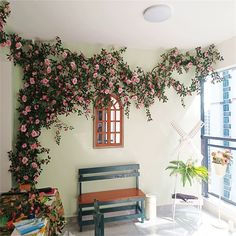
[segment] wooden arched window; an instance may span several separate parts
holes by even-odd
[[[122,106],[118,99],[114,96],[112,94],[111,98],[111,102],[110,106],[106,108],[96,107],[94,109],[94,113],[95,117],[94,122],[94,147],[100,148],[107,147],[122,147],[123,145],[123,111]]]

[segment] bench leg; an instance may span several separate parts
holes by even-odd
[[[144,200],[141,200],[141,212],[142,216],[141,219],[141,223],[144,223],[145,216],[144,209]]]
[[[82,232],[82,208],[83,207],[79,206],[78,213],[78,221],[80,229],[80,232]]]
[[[137,201],[136,204],[135,213],[138,214],[139,212],[140,207],[139,206],[139,201]]]
[[[95,236],[104,236],[104,215],[102,213],[98,212],[96,214],[96,211],[93,217],[94,218],[95,230]]]

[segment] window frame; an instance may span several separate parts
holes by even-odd
[[[123,108],[122,104],[117,96],[112,94],[110,99],[114,98],[116,101],[119,105],[118,109],[114,108],[114,104],[111,104],[108,108],[102,107],[102,108],[94,106],[94,111],[93,130],[93,147],[97,149],[98,148],[119,148],[124,147],[124,135],[123,128],[124,130],[123,117],[124,115]],[[97,142],[97,138],[99,133],[103,135],[106,134],[107,136],[107,143],[99,143]],[[106,131],[98,132],[97,127],[98,127],[98,123],[107,123],[107,129]],[[111,136],[113,133],[116,137],[116,134],[120,134],[120,142],[118,143],[111,143]],[[111,131],[111,124],[114,122],[116,126],[117,121],[118,122],[120,123],[120,131]],[[105,121],[104,119],[100,120],[98,118],[98,112],[102,110],[102,115],[105,110],[107,114],[107,118]],[[115,119],[111,119],[111,112],[113,111],[119,111],[120,115],[119,119],[116,119],[116,115],[115,114]],[[98,99],[96,103],[98,103],[100,99]]]

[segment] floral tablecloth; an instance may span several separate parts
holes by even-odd
[[[14,228],[14,222],[29,218],[36,217],[47,217],[49,220],[49,224],[48,231],[47,235],[55,235],[60,234],[65,224],[64,211],[62,203],[60,197],[59,193],[57,189],[53,189],[53,194],[46,194],[43,192],[36,192],[38,191],[23,193],[15,192],[3,194],[0,197],[0,235],[10,235]]]

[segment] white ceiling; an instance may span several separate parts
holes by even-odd
[[[12,10],[11,16],[8,21],[8,29],[18,33],[27,38],[39,38],[43,40],[49,40],[59,36],[63,41],[74,42],[82,42],[124,46],[135,48],[155,49],[162,48],[178,47],[187,49],[199,46],[204,46],[213,43],[218,43],[236,36],[236,0],[210,0],[206,1],[200,0],[196,1],[190,0],[181,1],[179,0],[165,1],[133,0],[89,0],[59,1],[53,0],[49,1],[43,0],[16,0],[10,1]],[[173,9],[173,15],[168,21],[159,23],[152,23],[145,21],[142,15],[145,8],[158,3],[168,3]]]

